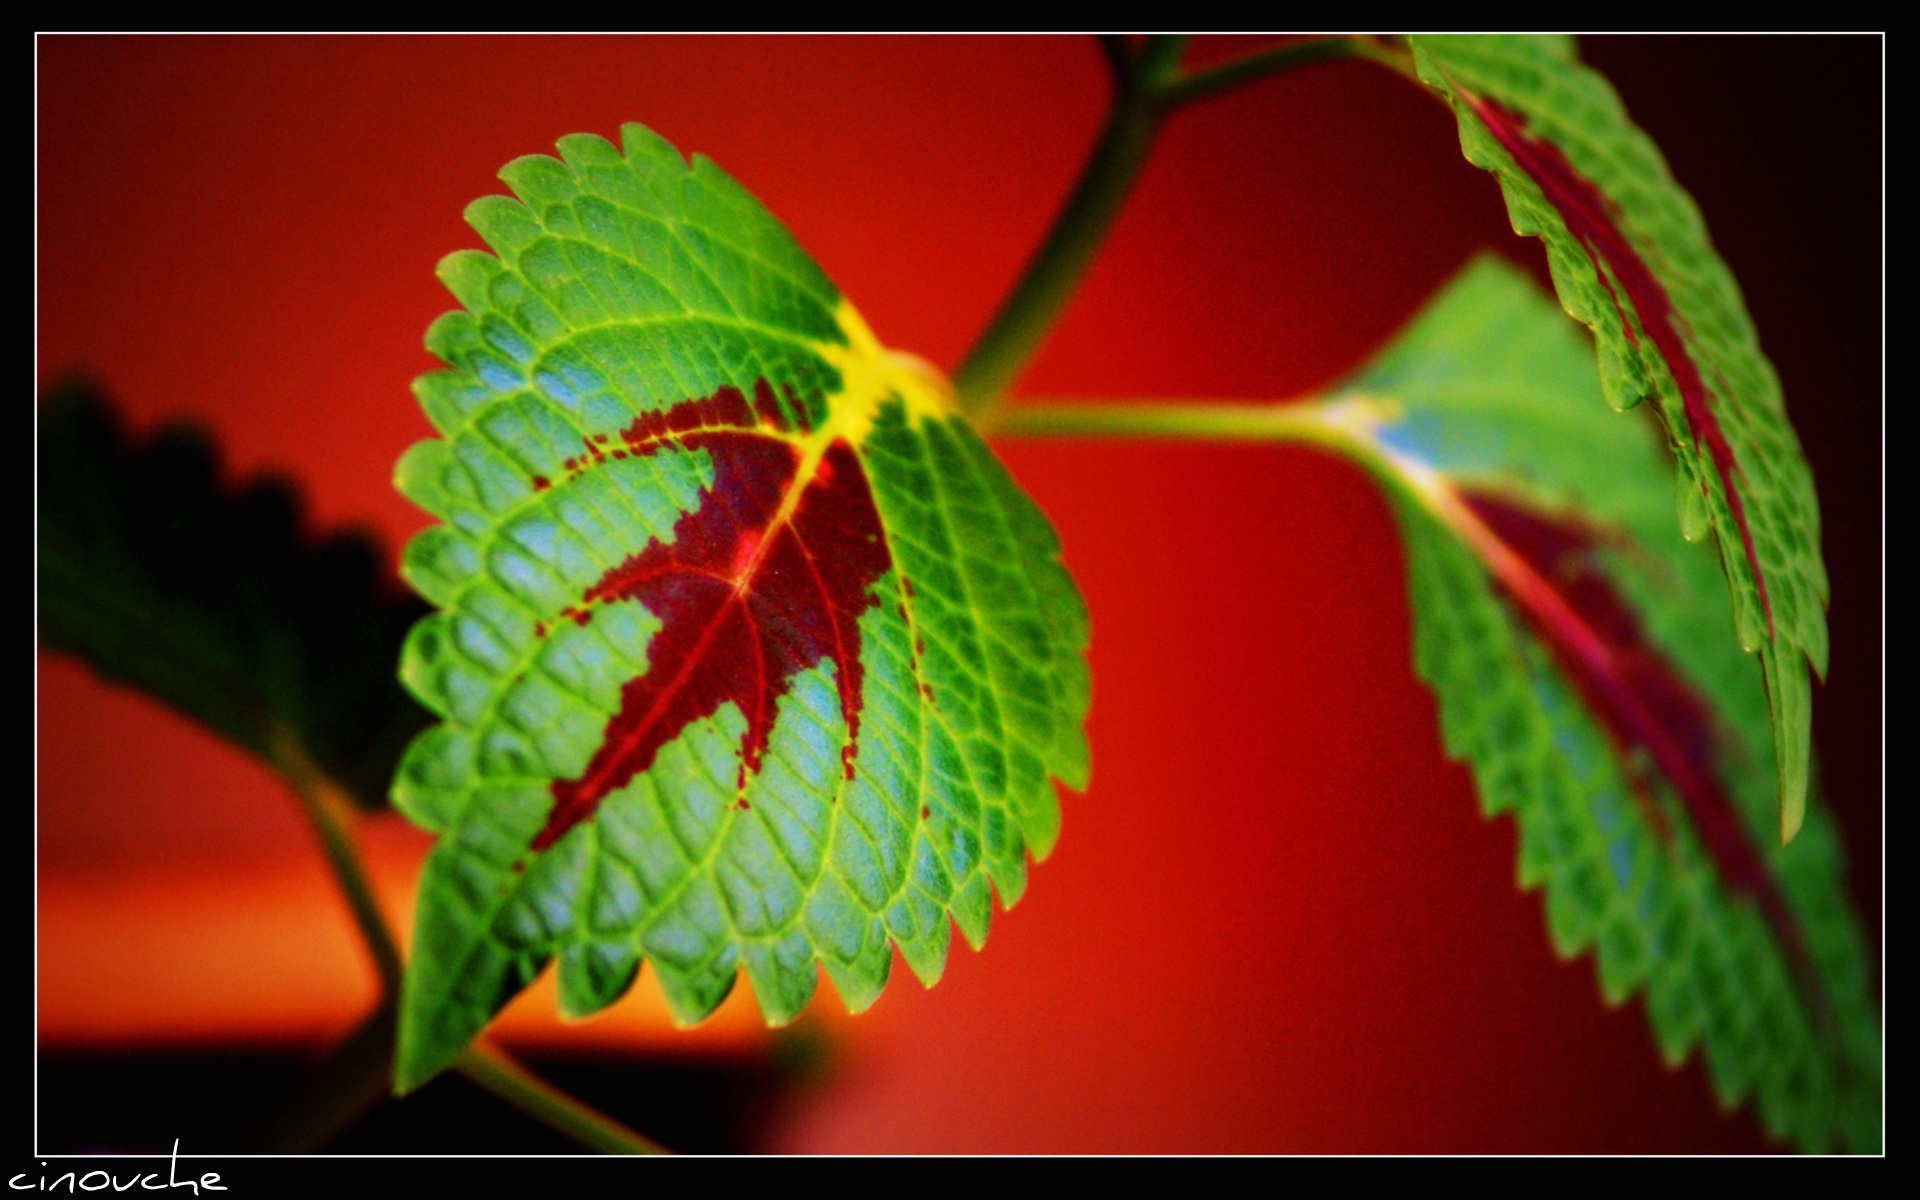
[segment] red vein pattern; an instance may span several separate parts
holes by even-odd
[[[1710,393],[1686,347],[1667,294],[1622,233],[1607,198],[1569,163],[1557,146],[1546,140],[1530,138],[1523,132],[1521,116],[1497,103],[1451,85],[1559,212],[1570,234],[1582,245],[1614,305],[1629,340],[1638,343],[1633,324],[1614,287],[1615,280],[1624,290],[1640,325],[1666,363],[1681,394],[1685,413],[1697,441],[1704,440],[1739,530],[1771,636],[1773,624],[1767,589],[1742,502],[1732,479],[1738,468],[1735,456],[1712,411]]]
[[[566,466],[571,476],[611,458],[652,455],[664,449],[707,451],[715,474],[695,509],[680,516],[669,542],[657,540],[606,573],[564,615],[585,626],[597,605],[630,600],[645,604],[663,623],[647,648],[648,671],[623,685],[620,705],[583,775],[551,784],[555,805],[530,849],[540,852],[594,813],[602,800],[651,766],[659,750],[692,722],[734,700],[747,719],[738,784],[741,796],[766,747],[776,701],[796,674],[832,658],[848,737],[842,748],[843,770],[850,779],[858,734],[862,673],[858,617],[873,602],[870,587],[892,564],[863,466],[846,440],[833,441],[807,480],[796,480],[802,457],[770,388],[761,380],[752,404],[734,388],[640,417],[620,433],[618,443],[598,434]],[[803,489],[789,510],[785,502],[794,487]]]
[[[1493,536],[1524,564],[1524,570],[1494,573],[1620,748],[1644,748],[1674,788],[1726,887],[1753,900],[1786,954],[1797,986],[1815,1013],[1824,1010],[1823,992],[1794,918],[1724,788],[1715,761],[1714,724],[1707,707],[1656,647],[1646,641],[1635,613],[1593,561],[1594,533],[1574,522],[1552,520],[1490,493],[1461,491],[1461,499]]]

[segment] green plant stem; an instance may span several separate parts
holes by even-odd
[[[291,733],[277,728],[271,736],[273,757],[281,772],[292,784],[376,967],[384,998],[398,996],[403,971],[400,953],[361,861],[351,830],[354,810],[344,791],[311,762]]]
[[[1209,403],[1187,401],[1162,403],[1026,402],[999,410],[987,432],[999,437],[1088,437],[1121,438],[1146,437],[1164,439],[1244,442],[1253,441],[1317,445],[1350,453],[1354,450],[1354,437],[1328,416],[1328,406],[1319,402],[1278,403]]]
[[[1353,36],[1327,36],[1256,50],[1183,75],[1158,90],[1157,101],[1163,111],[1169,112],[1183,106],[1294,68],[1333,59],[1358,57],[1385,62],[1384,52],[1369,38]]]
[[[629,1129],[531,1073],[492,1046],[475,1041],[461,1056],[454,1066],[466,1078],[586,1146],[610,1154],[665,1154],[667,1149]]]
[[[390,1094],[398,999],[390,994],[342,1041],[323,1058],[303,1069],[297,1082],[283,1096],[266,1104],[243,1135],[242,1148],[245,1152],[277,1154],[307,1154],[322,1148]]]
[[[1030,357],[1073,291],[1105,236],[1150,149],[1162,114],[1152,100],[1150,71],[1171,71],[1181,45],[1163,38],[1150,42],[1137,56],[1112,39],[1103,43],[1114,75],[1114,100],[1101,134],[1074,187],[1041,244],[1001,306],[954,373],[954,387],[962,413],[982,421]]]
[[[1263,50],[1183,76],[1177,66],[1184,38],[1150,37],[1136,53],[1122,38],[1100,40],[1114,79],[1114,99],[1102,131],[1069,196],[1016,283],[954,373],[953,383],[961,412],[983,426],[993,424],[1000,400],[1065,306],[1112,225],[1165,117],[1181,106],[1293,68],[1340,57],[1360,57],[1397,66],[1393,54],[1366,37],[1327,37]]]
[[[311,762],[290,732],[275,731],[272,752],[279,770],[292,784],[376,966],[382,989],[381,1005],[354,1033],[306,1077],[319,1094],[298,1096],[268,1117],[259,1136],[276,1148],[309,1149],[317,1147],[390,1090],[395,1017],[403,972],[400,952],[371,885],[352,834],[354,810],[344,791]],[[591,1148],[611,1153],[666,1153],[662,1147],[532,1074],[499,1050],[475,1044],[454,1067],[473,1082],[545,1124]]]

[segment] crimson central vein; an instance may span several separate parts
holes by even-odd
[[[1630,604],[1592,563],[1593,533],[1573,522],[1554,520],[1491,493],[1468,490],[1461,497],[1477,518],[1528,567],[1525,572],[1501,577],[1501,584],[1554,654],[1578,691],[1621,748],[1643,747],[1670,782],[1727,889],[1752,899],[1780,945],[1795,984],[1813,1017],[1827,1012],[1828,1002],[1798,921],[1740,817],[1716,761],[1715,735],[1709,707],[1646,636]],[[1546,592],[1554,592],[1561,604],[1546,603]]]
[[[604,435],[586,440],[585,452],[566,463],[571,476],[592,469],[610,457],[705,450],[714,472],[693,510],[681,514],[667,543],[657,539],[610,570],[562,614],[585,626],[599,604],[637,600],[662,622],[647,648],[647,670],[622,686],[620,705],[582,775],[550,784],[555,804],[530,849],[540,852],[597,811],[600,802],[651,766],[663,745],[731,699],[746,718],[736,802],[745,806],[745,789],[767,745],[776,702],[797,674],[832,659],[847,737],[842,749],[843,773],[851,779],[858,734],[862,673],[858,618],[874,601],[872,586],[893,564],[862,462],[845,439],[831,443],[807,479],[798,478],[802,450],[769,384],[760,380],[752,402],[732,387],[637,418],[611,446]],[[794,505],[783,503],[794,488],[802,489]]]
[[[1608,277],[1609,269],[1624,290],[1644,333],[1653,341],[1682,398],[1684,414],[1698,441],[1704,441],[1720,480],[1723,496],[1736,523],[1771,637],[1773,616],[1766,582],[1735,477],[1738,470],[1735,454],[1711,408],[1709,391],[1680,331],[1680,319],[1663,287],[1626,238],[1605,194],[1576,170],[1552,141],[1525,135],[1521,116],[1497,103],[1456,87],[1457,91],[1522,170],[1528,174],[1560,214],[1571,236],[1582,246],[1614,306],[1626,339],[1638,345],[1633,323]]]

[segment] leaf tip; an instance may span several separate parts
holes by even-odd
[[[1808,781],[1805,767],[1803,763],[1799,768],[1783,778],[1780,807],[1780,840],[1782,847],[1790,844],[1799,833],[1805,817]]]
[[[663,162],[669,162],[678,169],[686,170],[686,161],[677,149],[669,141],[647,126],[638,122],[626,122],[621,127],[621,146],[624,154],[630,161],[645,158]]]
[[[403,1027],[400,1037],[400,1043],[395,1055],[392,1074],[392,1093],[396,1098],[408,1095],[432,1079],[444,1065],[432,1066],[422,1062],[413,1039],[408,1037]]]
[[[1679,494],[1677,506],[1682,537],[1689,543],[1700,543],[1711,530],[1707,495],[1696,474],[1683,463],[1677,463],[1675,473],[1677,488]]]

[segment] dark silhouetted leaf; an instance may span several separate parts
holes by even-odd
[[[43,643],[85,659],[104,677],[140,688],[281,769],[296,755],[321,769],[367,808],[383,806],[400,750],[429,717],[399,686],[391,665],[406,631],[425,609],[392,579],[379,545],[352,531],[321,536],[306,527],[297,495],[286,483],[264,478],[242,486],[222,477],[212,441],[191,427],[169,426],[142,441],[131,440],[108,403],[89,385],[69,382],[48,398],[39,415],[38,596]]]

